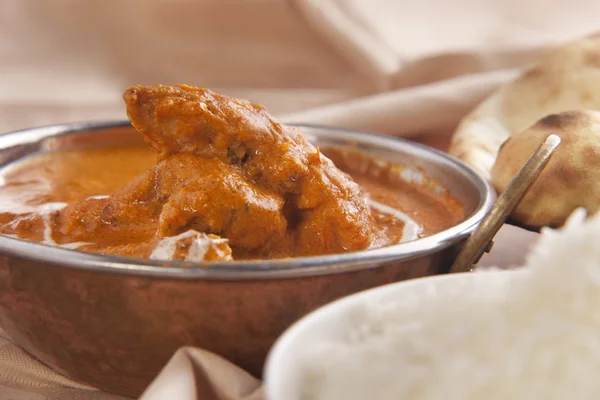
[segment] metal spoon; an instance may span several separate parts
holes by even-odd
[[[519,171],[506,188],[499,196],[490,210],[476,229],[469,237],[457,257],[450,270],[451,273],[472,271],[473,265],[477,263],[485,252],[489,252],[493,245],[493,239],[500,228],[528,191],[545,167],[561,141],[558,135],[550,134]]]

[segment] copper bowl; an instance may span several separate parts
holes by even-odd
[[[463,242],[481,220],[495,198],[493,190],[478,174],[457,160],[430,148],[407,141],[380,135],[314,126],[303,126],[304,133],[312,142],[321,146],[351,147],[383,159],[398,163],[434,179],[461,201],[467,218],[460,224],[432,236],[384,248],[339,255],[263,261],[242,261],[205,265],[132,259],[86,253],[29,242],[0,235],[0,326],[24,349],[42,362],[73,379],[113,393],[129,396],[139,395],[179,347],[197,346],[216,353],[259,377],[268,351],[278,336],[295,321],[318,307],[355,292],[397,281],[447,272]],[[0,135],[0,166],[33,154],[76,148],[140,142],[141,138],[126,121],[105,123],[88,123],[43,127]]]

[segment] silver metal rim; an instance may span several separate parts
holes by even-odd
[[[284,259],[199,263],[179,261],[162,261],[109,256],[82,252],[40,244],[0,235],[0,253],[4,254],[81,270],[175,279],[197,279],[232,280],[290,278],[307,277],[372,268],[393,261],[397,262],[406,261],[442,250],[462,241],[472,232],[490,208],[495,199],[495,192],[487,181],[471,168],[457,159],[442,152],[407,140],[386,135],[322,126],[302,124],[290,124],[301,127],[343,132],[346,137],[390,147],[410,148],[412,152],[426,154],[462,173],[475,187],[480,197],[479,204],[473,213],[461,223],[439,233],[413,241],[387,247],[342,254]],[[83,131],[90,131],[131,126],[129,121],[112,121],[108,122],[89,122],[47,126],[17,131],[0,135],[0,150],[28,143],[35,143],[45,138],[71,134]]]

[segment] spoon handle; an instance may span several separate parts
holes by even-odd
[[[522,199],[546,166],[561,141],[559,135],[551,134],[542,143],[510,182],[506,188],[499,196],[490,210],[476,229],[467,239],[450,270],[451,273],[471,271],[474,264],[478,262],[484,252],[489,252],[493,244],[493,238],[509,216]]]

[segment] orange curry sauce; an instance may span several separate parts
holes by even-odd
[[[0,223],[8,223],[21,213],[38,213],[48,204],[72,203],[95,197],[99,199],[112,194],[126,185],[155,164],[157,155],[147,146],[135,146],[73,150],[37,155],[10,165],[0,172],[3,182],[0,186]],[[420,226],[419,237],[436,233],[461,221],[464,217],[462,208],[457,200],[448,195],[436,193],[428,189],[392,178],[389,169],[379,167],[371,163],[368,169],[357,167],[358,162],[353,164],[336,149],[322,149],[342,170],[346,170],[372,199],[400,210]],[[388,245],[400,241],[404,225],[402,221],[372,209],[377,226],[384,231]],[[98,236],[93,244],[82,245],[79,249],[103,253],[105,249],[117,243],[130,243],[131,237],[121,237],[118,230],[115,236]],[[37,231],[18,235],[36,241],[43,241],[43,236]],[[126,248],[120,254],[134,256],[144,256],[144,249],[128,254]],[[248,254],[239,256],[234,253],[234,258],[254,258]],[[150,236],[154,233],[151,228],[146,235]],[[148,237],[140,237],[137,241],[143,241]]]

